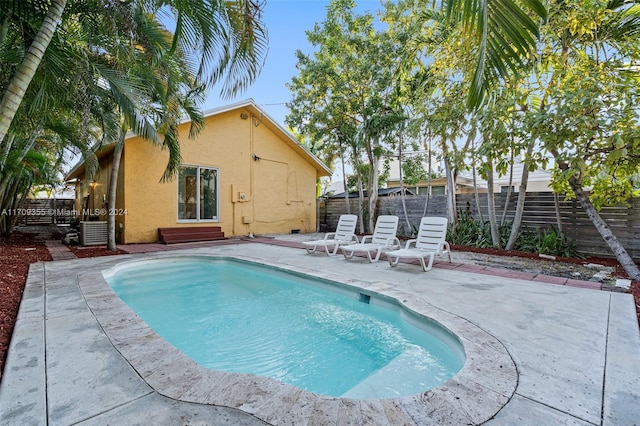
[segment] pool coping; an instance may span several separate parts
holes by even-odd
[[[424,424],[429,423],[480,424],[494,417],[509,401],[514,394],[518,383],[518,371],[510,354],[499,340],[476,325],[461,317],[445,311],[388,283],[353,280],[337,281],[335,276],[309,269],[240,255],[218,255],[158,253],[140,258],[129,258],[111,265],[109,269],[123,263],[168,258],[193,257],[238,259],[309,275],[392,299],[411,312],[428,317],[456,334],[463,345],[466,357],[465,365],[454,377],[441,386],[412,396],[388,399],[367,400],[332,397],[315,394],[266,377],[210,370],[199,365],[157,334],[118,297],[105,280],[100,270],[78,273],[78,285],[90,310],[115,348],[149,386],[162,395],[179,401],[229,407],[240,410],[268,423],[305,423],[311,420],[343,418],[386,419],[391,424]]]

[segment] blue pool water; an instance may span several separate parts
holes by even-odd
[[[306,390],[325,395],[369,399],[411,395],[440,385],[453,376],[464,365],[464,352],[458,339],[445,329],[430,321],[420,321],[390,302],[379,301],[374,294],[368,304],[358,290],[249,262],[230,259],[211,259],[194,257],[134,262],[105,273],[106,279],[117,294],[155,331],[201,365],[210,369],[267,376]]]

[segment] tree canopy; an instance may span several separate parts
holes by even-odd
[[[98,166],[93,150],[99,145],[115,143],[128,129],[170,152],[164,179],[172,178],[181,162],[176,124],[186,116],[192,119],[191,136],[199,129],[200,107],[207,89],[222,82],[222,94],[228,96],[246,88],[258,75],[266,55],[267,37],[261,19],[261,3],[254,0],[240,0],[221,3],[209,0],[135,0],[123,2],[106,0],[52,0],[48,2],[1,0],[0,6],[0,157],[0,199],[3,209],[19,204],[34,183],[51,181],[51,176],[58,174],[65,158],[80,154],[85,158],[89,174]],[[26,165],[31,152],[41,153],[46,161]],[[9,232],[11,221],[4,217],[0,221],[0,231]]]
[[[448,185],[450,220],[456,221],[455,190],[458,173],[478,171],[488,182],[513,170],[514,158],[522,160],[526,172],[540,168],[550,168],[554,192],[577,198],[631,277],[640,277],[640,273],[597,211],[603,206],[623,203],[638,192],[640,111],[637,106],[640,69],[640,3],[636,1],[581,1],[450,0],[440,3],[423,0],[385,2],[378,16],[383,25],[372,26],[372,15],[355,15],[352,0],[332,0],[326,19],[307,35],[316,48],[314,55],[298,55],[299,76],[292,79],[289,124],[309,137],[322,141],[322,149],[345,151],[357,176],[363,161],[369,162],[369,174],[386,155],[402,159],[400,140],[431,151],[443,162]],[[372,122],[390,116],[403,117],[401,126],[381,127],[384,139],[362,138]],[[490,221],[494,227],[499,218],[492,210],[492,186],[489,182]],[[517,216],[521,211],[526,193],[519,192]],[[371,205],[366,213],[372,221],[375,212]],[[519,223],[516,219],[511,235],[517,235]],[[496,232],[493,245],[501,244]],[[376,180],[359,178],[370,183]]]

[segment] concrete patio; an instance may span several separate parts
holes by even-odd
[[[303,250],[283,246],[244,242],[240,244],[197,246],[154,253],[49,262],[32,265],[0,388],[0,425],[76,424],[209,424],[214,425],[285,424],[465,424],[520,425],[562,424],[579,425],[638,425],[640,417],[640,337],[632,295],[487,274],[477,274],[440,262],[427,274],[414,265],[401,265],[392,269],[385,260],[372,265],[362,259],[347,262],[342,256],[306,255]],[[488,376],[498,377],[502,366],[515,365],[514,374],[480,384],[485,374],[478,375],[476,384],[454,380],[433,392],[395,402],[346,400],[316,396],[283,388],[273,394],[260,391],[267,385],[259,378],[244,384],[214,374],[180,389],[195,368],[167,345],[144,330],[149,341],[142,346],[138,339],[126,341],[119,332],[144,329],[144,324],[130,322],[111,305],[103,306],[108,292],[102,286],[99,272],[123,261],[176,254],[210,255],[250,259],[397,296],[410,308],[418,307],[437,319],[448,318],[460,330],[469,329],[469,337],[462,332],[460,337],[477,344],[475,329],[487,336],[486,348],[477,345],[475,354],[485,350],[488,360],[501,359]],[[489,395],[499,407],[493,411],[481,400]],[[255,388],[255,395],[243,395],[245,403],[238,404],[239,394]],[[181,373],[169,368],[174,361],[185,367]],[[480,363],[489,371],[493,366]]]

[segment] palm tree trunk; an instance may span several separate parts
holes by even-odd
[[[9,20],[5,18],[0,24],[0,43],[4,42],[8,33],[9,27]]]
[[[570,178],[569,182],[575,194],[577,199],[588,216],[627,274],[633,280],[640,281],[640,271],[635,263],[624,247],[613,233],[611,229],[599,214],[591,202],[588,196],[584,191],[580,182],[574,178]]]
[[[360,173],[358,173],[358,183],[357,181],[358,189],[358,206],[359,228],[359,232],[364,234],[364,207],[363,209],[364,203],[364,194],[363,190],[362,177]]]
[[[560,203],[558,194],[554,192],[554,205],[556,217],[557,230],[559,235],[563,237],[563,227],[561,214],[560,209]]]
[[[0,200],[3,212],[5,209],[11,214],[4,214],[0,215],[0,235],[7,236],[10,234],[12,220],[14,215],[14,211],[13,210],[17,205],[15,201],[17,189],[20,184],[13,179],[10,182],[14,185],[8,188],[8,191],[1,194],[3,196]]]
[[[489,168],[487,175],[487,189],[488,211],[489,220],[492,242],[494,248],[500,248],[500,241],[498,229],[497,220],[495,209],[495,204],[493,184],[493,167],[492,160],[490,159],[488,160]]]
[[[346,209],[346,213],[349,214],[351,213],[350,202],[348,190],[347,185],[347,179],[345,167],[344,153],[341,141],[340,143],[340,156],[341,160],[342,172],[344,192],[345,205]]]
[[[523,214],[526,197],[526,183],[524,179],[519,188],[518,198],[516,204],[516,209],[513,222],[511,227],[509,239],[505,248],[507,250],[513,250],[519,233],[522,221]],[[523,170],[523,176],[525,173]]]
[[[512,148],[510,155],[510,167],[508,187],[502,215],[500,223],[503,224],[505,223],[509,205],[512,193],[513,177],[514,155],[514,151]]]
[[[528,183],[529,170],[526,164],[523,162],[523,169],[521,179],[515,213],[511,228],[509,239],[505,248],[508,250],[513,250],[520,230],[524,209],[526,197],[526,191]],[[525,159],[529,158],[532,155],[535,143],[532,139],[528,145]]]
[[[474,198],[476,203],[476,207],[478,214],[478,220],[480,223],[484,223],[484,221],[481,207],[477,181],[477,175],[476,162],[475,157],[471,163],[472,169],[472,174],[474,193]],[[472,150],[474,157],[476,152],[475,149],[475,138],[472,142]]]
[[[21,199],[15,198],[16,202],[13,208],[23,207],[25,203],[31,189],[31,185],[28,186],[23,192],[20,196]],[[10,235],[13,231],[18,219],[18,215],[14,215],[9,218],[7,234]]]
[[[43,126],[40,124],[31,134],[29,138],[24,145],[21,150],[17,157],[12,158],[12,163],[18,164],[23,161],[25,157],[33,147],[38,137],[42,136],[43,130]],[[0,180],[0,195],[5,192],[10,179],[14,179],[11,173],[6,173]],[[0,165],[0,170],[3,170],[6,163],[6,159],[5,157]]]
[[[108,211],[107,223],[108,231],[108,236],[107,249],[113,251],[117,251],[116,238],[116,228],[115,219],[117,186],[120,162],[124,145],[124,141],[126,133],[126,129],[121,129],[120,132],[119,139],[114,148],[111,171],[110,180],[108,190],[108,203],[107,207]]]
[[[3,170],[5,166],[13,144],[15,140],[15,136],[14,135],[10,135],[5,142],[4,145],[0,144],[0,170]]]
[[[432,159],[431,140],[429,140],[428,149],[428,160],[427,183],[427,191],[424,208],[423,215],[424,218],[427,214],[430,199],[431,195],[431,189],[432,163]]]
[[[447,182],[447,216],[449,224],[453,224],[457,223],[457,211],[456,200],[455,181],[454,174],[451,167],[450,163],[446,155],[444,159],[445,170]]]
[[[28,185],[24,184],[21,178],[11,178],[9,188],[2,201],[3,209],[4,211],[5,207],[8,211],[13,213],[16,209],[21,208],[28,193],[28,188],[30,188],[30,184],[27,180]],[[2,215],[3,220],[0,224],[0,235],[9,236],[17,220],[17,215],[13,214],[8,215]],[[29,187],[21,194],[19,192],[19,188],[23,186]],[[18,201],[19,197],[21,201]]]
[[[364,195],[363,182],[361,172],[361,165],[360,160],[356,154],[355,149],[352,153],[352,162],[354,171],[357,178],[357,189],[358,193],[357,206],[357,213],[359,225],[359,233],[364,233],[364,218],[363,214],[364,210],[363,206],[364,204]]]
[[[4,94],[0,103],[0,147],[9,129],[13,119],[22,101],[27,89],[41,62],[45,52],[56,30],[57,26],[61,19],[67,0],[51,0],[47,14],[38,32],[35,36],[22,62],[9,82]]]
[[[404,217],[407,225],[407,229],[410,233],[411,229],[411,225],[409,220],[406,206],[405,191],[403,178],[402,161],[402,143],[403,141],[402,134],[400,134],[399,143],[398,163],[399,165],[399,175],[400,193],[403,211]]]
[[[368,232],[373,233],[376,219],[376,215],[378,195],[379,168],[379,162],[378,158],[374,157],[371,163],[370,172],[370,176],[368,188],[369,192],[368,203],[368,209],[369,213],[368,222]]]

